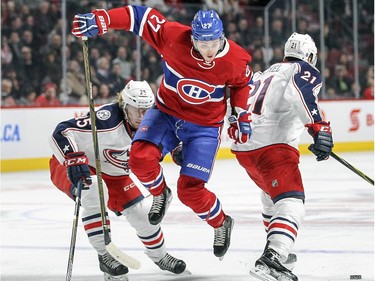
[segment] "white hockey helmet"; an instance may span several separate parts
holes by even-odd
[[[305,61],[315,66],[317,61],[317,49],[315,43],[311,37],[307,34],[301,34],[294,32],[288,39],[285,45],[284,53],[284,57],[291,57],[300,59]]]
[[[153,106],[155,99],[154,93],[149,85],[146,81],[136,81],[130,80],[126,85],[119,95],[121,95],[122,103],[121,107],[125,110],[126,105],[130,105],[136,108],[150,108]]]

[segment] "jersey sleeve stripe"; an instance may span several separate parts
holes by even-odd
[[[151,10],[151,8],[147,8],[146,12],[144,14],[140,25],[139,32],[139,36],[141,36],[142,37],[144,29],[144,25],[146,24],[146,21]]]
[[[134,11],[132,6],[129,6],[130,20],[130,26],[129,30],[130,32],[134,32],[134,24],[135,20]]]

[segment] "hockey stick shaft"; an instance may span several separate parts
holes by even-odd
[[[80,179],[77,185],[77,189],[79,192],[75,200],[75,205],[73,222],[72,229],[70,247],[66,277],[66,281],[70,281],[72,277],[72,273],[74,256],[76,242],[77,232],[78,223],[80,207],[80,202],[81,202],[80,198],[81,196],[80,192],[82,188],[83,183]]]
[[[104,239],[106,250],[117,260],[124,265],[137,270],[140,266],[140,262],[120,251],[114,244],[111,240],[110,235],[110,228],[106,218],[106,206],[104,200],[104,193],[102,177],[102,173],[99,150],[98,138],[97,134],[96,121],[95,106],[92,91],[90,68],[88,54],[88,46],[87,37],[82,37],[83,43],[83,54],[84,66],[86,82],[86,86],[89,103],[90,115],[92,132],[94,149],[94,154],[96,167],[96,171],[98,186],[100,206],[102,224],[103,228]]]
[[[330,155],[336,160],[355,173],[361,177],[374,186],[374,180],[369,177],[359,170],[353,166],[345,160],[337,155],[333,152],[332,151]]]
[[[90,69],[88,57],[88,47],[87,38],[83,37],[83,55],[85,72],[86,82],[86,86],[89,104],[90,115],[92,132],[94,152],[97,180],[98,178],[98,185],[100,204],[101,216],[104,234],[105,241],[105,245],[109,244],[111,240],[109,234],[109,227],[107,223],[106,216],[106,208],[104,204],[104,192],[103,187],[101,170],[101,166],[98,141],[96,124],[95,107],[93,98],[92,93],[92,89]]]

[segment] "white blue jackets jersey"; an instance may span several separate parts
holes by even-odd
[[[251,126],[253,131],[250,138],[246,144],[232,144],[232,151],[246,151],[258,149],[267,146],[275,144],[286,144],[298,149],[299,140],[305,124],[314,123],[323,120],[317,103],[318,99],[317,97],[321,87],[321,76],[319,71],[307,62],[299,61],[276,63],[262,73],[260,72],[255,73],[253,78],[254,84],[250,97],[250,111],[252,115],[252,121]]]
[[[122,176],[130,174],[128,163],[130,146],[133,135],[135,132],[124,118],[124,114],[117,103],[103,105],[96,112],[96,122],[102,173],[112,176]],[[54,154],[61,164],[64,162],[64,155],[71,152],[84,151],[89,159],[89,165],[94,171],[96,166],[95,161],[93,138],[91,128],[90,114],[88,113],[81,117],[75,118],[59,123],[53,133],[50,139],[50,143],[53,150]]]

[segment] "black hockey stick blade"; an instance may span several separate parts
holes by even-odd
[[[374,180],[369,177],[365,174],[353,166],[345,160],[337,155],[333,152],[331,152],[330,155],[336,160],[358,175],[369,183],[374,186]]]
[[[76,244],[77,232],[78,223],[80,206],[81,202],[80,197],[81,199],[81,192],[83,184],[82,178],[78,183],[77,186],[78,194],[75,201],[75,205],[74,216],[73,220],[71,237],[70,248],[68,260],[67,270],[66,277],[66,281],[70,281],[72,277],[72,273],[74,256],[75,248]]]

